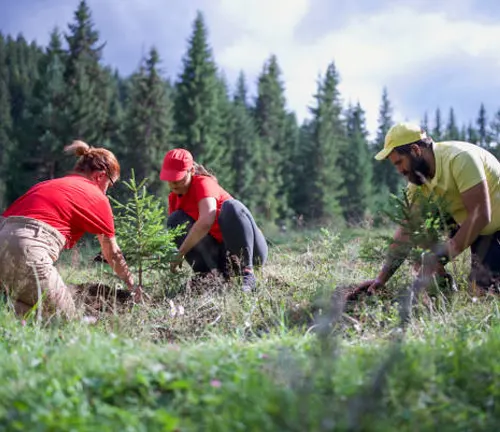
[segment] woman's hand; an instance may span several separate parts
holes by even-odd
[[[143,300],[144,292],[141,286],[137,285],[134,285],[130,290],[134,302],[140,302]]]
[[[172,259],[170,262],[170,271],[173,273],[177,273],[178,269],[179,269],[183,266],[182,265],[184,258],[182,254],[178,253],[172,258]]]

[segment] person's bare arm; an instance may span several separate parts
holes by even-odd
[[[134,279],[128,267],[125,259],[118,245],[115,237],[107,237],[103,235],[97,235],[98,239],[100,243],[103,255],[105,259],[119,278],[126,284],[129,290],[133,290],[134,286]]]
[[[402,227],[398,227],[396,230],[391,244],[383,266],[376,279],[379,285],[384,285],[393,275],[405,260],[408,253],[408,248],[409,236],[404,231]]]
[[[186,237],[184,241],[179,248],[179,254],[184,257],[210,230],[215,220],[217,208],[215,198],[208,197],[200,200],[198,204],[199,214],[199,218],[193,225]]]
[[[448,251],[450,259],[454,258],[465,250],[476,240],[480,233],[491,221],[491,206],[487,183],[485,180],[480,183],[472,187],[461,194],[462,199],[467,212],[467,217],[460,227],[458,231],[448,243]]]

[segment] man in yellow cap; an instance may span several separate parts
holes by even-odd
[[[472,255],[471,278],[479,288],[490,289],[500,280],[500,162],[488,151],[474,144],[455,141],[435,142],[417,125],[405,122],[394,125],[388,132],[385,138],[384,148],[375,156],[376,160],[389,159],[398,171],[409,180],[408,190],[410,198],[418,189],[425,196],[435,195],[443,198],[447,205],[447,210],[459,226],[455,234],[446,242],[436,246],[432,254],[426,257],[428,271],[433,272],[437,271],[449,261],[470,247]],[[389,253],[382,269],[376,279],[362,284],[371,293],[386,283],[403,262],[406,257],[398,253]],[[400,226],[394,236],[394,242],[390,249],[391,252],[396,251],[396,245],[409,240]]]

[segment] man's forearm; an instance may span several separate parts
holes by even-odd
[[[449,258],[452,259],[460,254],[468,248],[476,240],[480,233],[488,223],[487,217],[477,217],[473,219],[470,217],[465,220],[451,240],[450,238],[448,250]]]
[[[407,245],[395,245],[390,251],[387,256],[384,264],[377,278],[380,283],[384,284],[388,281],[404,262],[408,254],[409,250]]]
[[[385,284],[392,276],[402,264],[408,255],[410,245],[408,244],[409,236],[405,234],[403,228],[399,227],[394,234],[394,240],[389,247],[385,262],[377,278],[377,279],[381,284]]]

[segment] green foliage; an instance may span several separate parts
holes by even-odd
[[[65,63],[64,80],[67,86],[71,91],[66,92],[65,104],[67,111],[65,118],[65,132],[62,139],[68,143],[76,139],[81,139],[95,145],[103,140],[104,128],[107,120],[106,103],[106,75],[100,64],[104,45],[99,42],[99,33],[95,28],[90,9],[86,1],[81,0],[74,14],[74,21],[68,25],[69,32],[64,35],[68,46],[65,52]]]
[[[350,106],[347,112],[347,132],[348,144],[344,149],[340,157],[339,165],[341,169],[343,181],[342,188],[344,193],[340,200],[340,202],[345,220],[352,223],[359,223],[363,221],[367,208],[369,208],[371,196],[372,168],[365,124],[364,112],[358,102],[356,106]]]
[[[335,220],[341,215],[340,198],[346,193],[343,189],[343,175],[346,173],[341,170],[341,156],[346,153],[347,139],[345,125],[341,117],[342,111],[339,89],[339,77],[335,66],[332,62],[328,67],[324,77],[318,84],[315,107],[311,109],[313,117],[310,127],[309,141],[305,143],[307,149],[304,153],[303,163],[308,164],[307,174],[304,178],[306,183],[300,186],[305,187],[308,193],[307,199],[308,212],[304,215],[311,219],[316,219],[323,222]]]
[[[478,116],[476,123],[477,123],[477,130],[479,142],[479,145],[484,148],[490,148],[490,143],[491,133],[490,133],[487,115],[484,103],[481,103]]]
[[[126,173],[133,169],[138,178],[149,178],[149,190],[155,195],[160,196],[166,184],[159,179],[159,166],[165,154],[170,148],[170,141],[173,127],[172,108],[172,103],[169,90],[160,74],[159,66],[160,59],[157,51],[154,47],[150,49],[148,57],[140,67],[138,72],[131,77],[126,105],[125,124],[120,142],[121,146],[117,150],[118,157],[125,161],[124,166]]]
[[[147,178],[137,183],[133,169],[129,181],[123,182],[130,192],[130,197],[127,202],[122,203],[115,199],[110,198],[117,211],[115,218],[116,234],[123,252],[129,265],[137,268],[139,285],[143,285],[145,274],[153,271],[164,272],[168,270],[171,259],[176,252],[175,238],[183,233],[183,225],[167,231],[165,227],[166,212],[158,198],[148,192],[146,188]]]
[[[185,148],[192,152],[194,157],[199,163],[217,167],[224,159],[227,153],[225,148],[221,144],[223,118],[220,111],[221,105],[220,98],[224,96],[221,87],[221,83],[217,74],[217,69],[208,40],[208,33],[202,13],[198,12],[193,27],[187,51],[183,59],[183,69],[175,87],[174,113],[175,123],[175,132],[174,141],[176,146]]]
[[[62,148],[76,139],[113,150],[125,173],[134,168],[139,178],[148,178],[151,193],[164,199],[168,191],[165,184],[157,179],[164,152],[174,147],[182,147],[192,151],[195,159],[216,175],[220,184],[249,207],[260,225],[276,229],[277,225],[291,227],[297,218],[312,227],[329,221],[356,222],[375,213],[374,222],[382,224],[380,209],[387,205],[389,193],[396,193],[402,183],[402,178],[388,161],[373,161],[372,154],[382,148],[385,135],[392,124],[392,106],[386,88],[383,89],[378,128],[369,159],[374,163],[371,170],[364,161],[365,133],[347,133],[349,116],[338,88],[339,77],[333,61],[319,83],[311,115],[299,124],[296,115],[287,106],[283,74],[275,54],[265,61],[257,82],[256,98],[249,98],[243,76],[234,87],[227,84],[223,72],[218,67],[208,38],[209,30],[201,12],[196,15],[179,76],[175,79],[164,75],[157,51],[152,47],[131,76],[126,76],[103,62],[105,44],[95,23],[87,0],[79,0],[72,18],[61,36],[57,28],[51,31],[49,44],[43,47],[20,36],[0,35],[0,207],[4,208],[28,188],[38,181],[63,175],[71,169],[75,159],[63,157]],[[457,127],[452,108],[446,129],[440,115],[433,126],[449,139],[457,137],[477,144],[499,139],[497,119],[494,115],[490,125],[483,105],[480,109],[480,121]],[[120,198],[128,191],[119,185],[115,194]],[[367,192],[369,171],[373,171],[371,190]],[[422,121],[430,130],[426,113]]]
[[[9,176],[10,180],[7,191],[7,199],[10,203],[37,182],[54,178],[61,174],[62,152],[65,143],[62,139],[65,133],[64,126],[67,113],[65,105],[67,90],[64,80],[64,61],[61,49],[61,40],[58,31],[54,30],[51,35],[51,39],[44,58],[40,63],[39,77],[34,86],[32,97],[28,102],[20,121],[21,130],[18,134],[19,139],[18,144],[12,152],[12,162],[9,167]]]
[[[408,189],[404,188],[399,196],[391,194],[388,209],[382,211],[390,221],[403,229],[404,234],[408,236],[408,243],[399,246],[409,253],[408,258],[410,262],[415,264],[420,262],[422,253],[429,251],[438,244],[448,239],[456,226],[447,209],[448,205],[445,199],[434,194],[426,196],[417,188],[411,198]],[[370,245],[363,245],[363,257],[365,260],[380,259],[381,253],[388,250],[388,245],[393,241],[393,237],[383,236],[379,236],[370,254]]]
[[[389,193],[397,193],[401,183],[401,177],[397,171],[388,160],[378,161],[372,158],[373,168],[373,174],[374,188],[380,196],[379,201],[384,201],[388,199]],[[378,125],[377,133],[373,145],[373,156],[384,148],[385,136],[394,123],[392,117],[393,109],[388,96],[387,88],[383,87],[382,98],[379,110]]]
[[[437,107],[435,113],[434,127],[431,133],[432,136],[435,141],[440,141],[443,137],[443,125],[441,111],[439,107]]]
[[[454,109],[451,106],[449,113],[448,121],[444,138],[446,140],[459,140],[460,138],[460,134],[456,121]]]
[[[258,150],[258,136],[254,120],[251,114],[247,98],[247,88],[244,74],[240,73],[236,87],[236,91],[232,103],[232,116],[229,129],[230,132],[228,142],[231,153],[231,167],[234,174],[233,183],[230,189],[233,196],[244,202],[247,207],[253,211],[255,208],[258,197],[254,185],[254,183],[258,177],[259,171],[256,166],[259,159]]]
[[[274,222],[286,213],[286,205],[283,178],[284,162],[286,154],[284,150],[285,140],[286,115],[284,89],[282,74],[277,58],[273,55],[266,62],[258,79],[257,90],[257,97],[254,109],[254,115],[259,137],[259,157],[258,164],[260,171],[255,183],[255,187],[258,192],[257,210],[265,220]]]

